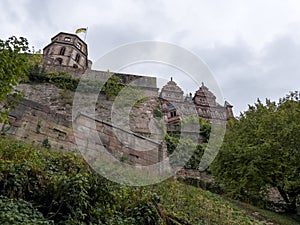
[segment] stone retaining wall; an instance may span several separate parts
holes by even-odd
[[[130,131],[125,130],[110,123],[102,120],[96,119],[95,120],[91,117],[81,114],[76,119],[74,125],[76,126],[74,135],[81,151],[84,151],[84,155],[91,160],[99,155],[99,151],[104,150],[118,160],[134,165],[151,165],[161,161],[165,157],[167,152],[164,143],[159,143],[144,136],[139,135]]]
[[[71,115],[63,115],[49,109],[49,107],[28,99],[24,99],[9,113],[9,125],[2,125],[2,134],[30,143],[41,146],[47,143],[53,148],[64,151],[76,151],[83,148],[93,154],[103,147],[112,155],[117,159],[133,165],[151,165],[156,163],[166,156],[166,148],[164,143],[159,143],[151,139],[123,129],[103,120],[98,119],[94,119],[86,115],[80,114],[77,118],[74,124],[80,127],[82,132],[75,133],[77,139],[75,140]],[[95,123],[95,128],[92,127]]]
[[[65,115],[54,112],[56,111],[51,111],[49,107],[33,101],[27,99],[23,99],[15,108],[15,109],[10,112],[9,117],[9,124],[2,127],[2,133],[10,137],[18,139],[23,140],[28,143],[32,143],[36,145],[42,145],[47,142],[51,145],[48,145],[59,150],[74,151],[76,148],[73,135],[71,117],[70,115]]]

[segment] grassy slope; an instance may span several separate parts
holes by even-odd
[[[246,211],[251,214],[254,215],[259,218],[270,221],[277,224],[284,225],[299,225],[300,223],[288,215],[283,213],[278,213],[263,209],[259,208],[249,204],[234,200],[231,200],[233,203]]]
[[[255,219],[253,216],[246,215],[248,214],[220,196],[193,186],[188,185],[175,181],[167,181],[157,185],[154,189],[161,197],[161,204],[167,214],[169,214],[188,222],[188,224],[232,224],[265,224]]]
[[[173,181],[169,180],[157,185],[153,190],[157,192],[161,197],[161,206],[170,214],[189,222],[188,224],[240,224],[264,224],[273,225],[277,224],[284,225],[298,225],[299,223],[287,215],[273,212],[268,210],[264,210],[248,204],[238,201],[226,200],[220,196],[193,186],[184,184],[177,181]]]
[[[176,224],[257,224],[264,224],[242,210],[228,201],[217,195],[201,189],[172,180],[169,180],[156,185],[140,188],[127,188],[126,192],[115,191],[115,195],[125,195],[120,197],[120,202],[133,204],[139,201],[139,197],[134,195],[134,193],[146,191],[146,193],[157,193],[160,199],[158,206],[159,211],[162,218],[161,223]],[[12,140],[5,140],[0,138],[0,162],[5,162],[12,166],[22,162],[31,165],[30,161],[35,160],[34,167],[45,168],[44,164],[49,166],[53,165],[56,169],[50,169],[58,175],[67,173],[62,169],[67,165],[74,165],[77,167],[85,167],[80,158],[72,156],[64,156],[68,154],[54,152],[44,149],[31,146]],[[0,181],[6,178],[0,174]],[[70,172],[68,167],[68,173],[76,173],[76,170]],[[81,168],[80,171],[85,171],[85,168]],[[15,169],[15,166],[10,167]],[[42,181],[47,183],[47,180]]]

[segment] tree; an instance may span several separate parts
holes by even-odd
[[[191,133],[190,140],[188,135],[184,135],[185,137],[179,137],[180,135],[176,133],[165,134],[165,138],[167,147],[168,155],[171,155],[175,149],[182,150],[181,154],[176,154],[171,157],[170,160],[171,165],[174,164],[176,165],[176,162],[181,162],[183,158],[187,159],[189,157],[184,166],[185,169],[192,169],[197,170],[199,169],[199,165],[205,150],[207,142],[208,142],[211,130],[211,124],[206,120],[202,118],[197,115],[192,115],[186,117],[180,121],[180,126],[184,125],[191,126],[191,130],[193,131],[193,128],[198,128],[200,129],[195,131],[194,129],[195,133]],[[188,150],[193,150],[192,156]],[[193,125],[198,125],[195,127]]]
[[[253,201],[267,200],[270,188],[276,188],[286,203],[288,212],[296,212],[297,202],[300,192],[300,109],[299,93],[293,92],[285,98],[276,103],[269,100],[264,104],[260,100],[253,106],[249,106],[249,109],[241,115],[238,119],[229,121],[227,130],[222,147],[216,159],[210,168],[217,181],[223,185],[226,192],[237,198],[246,196]]]
[[[13,106],[20,95],[20,92],[14,90],[15,86],[22,80],[26,77],[26,73],[28,64],[28,56],[24,53],[28,53],[28,43],[26,39],[22,37],[18,38],[13,36],[5,40],[0,40],[0,101],[1,105],[0,110],[0,122],[7,121],[7,117],[9,109]],[[12,100],[8,101],[8,94],[12,94]]]

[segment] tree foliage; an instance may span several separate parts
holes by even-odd
[[[18,83],[26,77],[26,73],[28,65],[28,57],[26,54],[28,51],[28,41],[22,37],[18,38],[14,36],[4,40],[0,40],[0,100],[1,104],[0,113],[0,123],[7,120],[8,111],[14,104],[18,97],[20,97],[20,93],[14,90],[14,88]],[[12,94],[13,90],[14,91],[13,96],[14,101],[7,101],[8,94]]]
[[[223,184],[226,191],[234,197],[241,198],[248,196],[251,201],[256,201],[267,200],[270,188],[276,188],[286,203],[288,211],[296,212],[297,198],[300,193],[300,123],[300,107],[299,94],[295,91],[276,103],[269,100],[264,104],[259,100],[238,118],[229,122],[223,145],[218,156],[211,167],[213,173],[219,182]]]
[[[26,77],[26,73],[28,65],[28,56],[24,53],[28,53],[28,43],[26,39],[22,37],[18,38],[13,36],[5,40],[0,40],[0,101],[1,105],[0,110],[0,122],[7,121],[7,117],[9,108],[13,107],[13,106],[20,95],[19,91],[14,91],[14,87],[23,79]],[[13,100],[7,102],[8,95],[12,93]]]

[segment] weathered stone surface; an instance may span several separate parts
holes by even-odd
[[[150,165],[156,163],[160,160],[160,156],[163,155],[163,149],[161,144],[146,138],[130,131],[124,130],[109,123],[99,120],[94,121],[90,116],[81,115],[76,119],[75,123],[79,122],[78,123],[82,126],[86,125],[89,127],[81,127],[81,130],[85,130],[85,133],[89,133],[93,131],[90,127],[90,123],[88,122],[93,122],[97,124],[97,126],[103,126],[103,132],[99,132],[99,136],[102,143],[98,143],[106,148],[105,150],[109,152],[118,159],[128,160],[129,163],[139,165]],[[76,143],[83,147],[88,143],[87,147],[89,150],[91,155],[94,148],[94,153],[97,153],[97,149],[98,145],[91,139],[92,143],[89,142],[82,138]],[[140,148],[133,149],[132,147],[133,145],[129,142],[137,143],[141,144]],[[146,146],[150,148],[150,151],[144,151]],[[85,136],[85,134],[81,135],[76,133],[75,135],[81,136]],[[91,137],[86,137],[87,140]],[[139,145],[136,144],[135,147]],[[116,136],[115,134],[119,134]]]
[[[74,93],[68,91],[62,90],[51,84],[20,84],[17,89],[25,92],[26,98],[17,106],[16,110],[10,113],[10,125],[5,134],[37,145],[42,145],[47,138],[49,143],[54,148],[65,151],[73,151],[77,149],[85,150],[93,160],[94,155],[99,155],[99,149],[101,148],[110,153],[119,160],[126,157],[131,163],[139,165],[150,165],[159,158],[160,145],[159,143],[146,138],[151,136],[151,131],[149,128],[149,123],[153,117],[152,113],[157,104],[157,99],[150,99],[147,101],[139,103],[138,107],[133,107],[130,113],[129,127],[122,126],[122,122],[126,123],[126,118],[121,117],[119,127],[113,125],[111,119],[113,102],[106,100],[105,95],[99,95],[96,107],[96,117],[100,118],[94,121],[92,117],[82,116],[77,117],[76,122],[79,127],[79,134],[73,134],[71,104]],[[130,76],[120,74],[120,77],[127,82]],[[144,153],[150,149],[154,149],[154,153]],[[157,91],[154,87],[150,87],[149,92]],[[86,99],[91,99],[91,94],[85,94]],[[155,80],[151,79],[146,82],[152,82]],[[101,74],[97,72],[96,77]],[[138,81],[138,76],[134,78]]]

